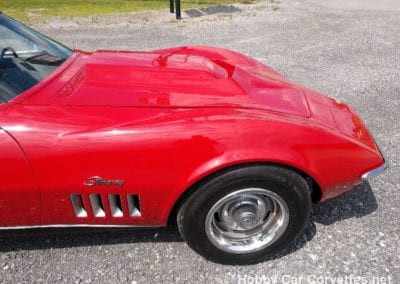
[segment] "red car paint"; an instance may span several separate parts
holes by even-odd
[[[65,63],[46,79],[9,102],[0,106],[0,181],[0,227],[62,224],[164,226],[173,207],[185,191],[209,175],[230,167],[251,163],[274,163],[291,167],[311,176],[321,189],[321,201],[339,195],[361,182],[362,174],[383,164],[383,159],[373,139],[356,113],[348,106],[289,81],[276,71],[248,57],[228,50],[208,47],[184,47],[148,52],[99,51],[94,53],[76,51]],[[82,194],[85,208],[90,209],[89,193],[101,193],[106,211],[105,217],[94,217],[92,210],[87,210],[87,217],[76,217],[70,201],[70,194]],[[120,194],[124,214],[120,217],[111,217],[107,196],[111,193]],[[124,186],[84,185],[88,177],[99,176],[106,180],[125,180]],[[141,216],[129,216],[126,194],[139,195]]]

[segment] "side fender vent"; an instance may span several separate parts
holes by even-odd
[[[89,197],[93,213],[94,217],[104,217],[106,216],[104,207],[100,194],[89,194]]]
[[[133,195],[129,194],[128,196],[127,194],[127,198],[129,213],[129,215],[133,217],[134,216],[141,216],[139,199],[138,195]]]
[[[121,200],[120,195],[114,194],[109,194],[108,197],[110,208],[111,213],[112,217],[123,217],[124,213],[123,212],[122,204]]]
[[[70,196],[70,200],[76,217],[81,217],[79,218],[87,217],[87,211],[85,208],[83,201],[82,195],[78,194],[71,194]]]
[[[91,193],[87,195],[79,194],[70,194],[70,199],[71,203],[75,216],[81,218],[88,217],[88,209],[91,216],[92,215],[96,218],[115,217],[113,218],[126,217],[141,217],[141,211],[139,195],[135,194],[119,195],[121,194],[107,194]]]

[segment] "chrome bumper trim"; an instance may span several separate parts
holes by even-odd
[[[383,164],[380,166],[363,174],[361,177],[362,180],[367,180],[380,174],[386,170],[389,166],[389,164],[385,154],[384,154],[379,146],[375,140],[375,143],[383,159]]]
[[[384,159],[384,163],[380,166],[372,170],[365,173],[361,176],[362,180],[367,180],[378,175],[387,169],[388,165],[386,161]]]

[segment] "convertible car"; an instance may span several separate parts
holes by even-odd
[[[219,48],[193,46],[143,52],[102,50],[91,52],[70,49],[0,13],[0,228],[5,229],[48,227],[93,226],[160,227],[175,223],[188,245],[206,258],[218,263],[243,264],[260,262],[276,254],[289,245],[302,230],[308,219],[312,202],[320,202],[345,192],[385,169],[385,161],[373,138],[353,109],[345,104],[290,81],[278,72],[255,60],[233,51]]]

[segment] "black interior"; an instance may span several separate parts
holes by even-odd
[[[0,12],[0,104],[9,101],[41,81],[48,76],[72,54],[72,50],[66,47],[13,19],[8,17]]]
[[[55,70],[64,60],[49,63],[39,61],[34,58],[30,59],[23,59],[10,55],[11,56],[4,57],[0,59],[0,103],[7,102],[28,89],[32,87],[45,78],[49,74]]]

